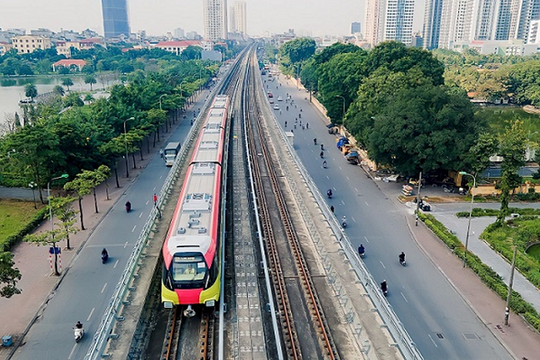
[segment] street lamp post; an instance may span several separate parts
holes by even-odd
[[[50,195],[50,182],[54,181],[55,180],[68,178],[68,174],[62,174],[61,176],[55,177],[50,180],[47,184],[47,196],[48,200],[49,214],[51,225],[51,234],[53,246],[53,250],[55,258],[55,273],[58,277],[60,274],[57,267],[57,261],[58,253],[56,249],[56,244],[54,240],[54,224],[52,215],[52,211]]]
[[[467,267],[466,266],[466,260],[468,248],[468,243],[470,231],[471,221],[473,208],[474,196],[474,189],[476,186],[476,176],[463,171],[462,171],[458,174],[471,176],[473,179],[473,187],[471,191],[470,190],[471,196],[470,210],[469,214],[467,230],[466,235],[465,245],[465,249],[463,261],[463,268]]]
[[[28,187],[32,189],[33,195],[34,204],[34,208],[37,209],[35,194],[35,189],[37,188],[37,184],[33,181],[28,184]]]
[[[162,94],[159,98],[159,102],[160,110],[162,110],[162,97],[167,96],[167,94]]]
[[[132,120],[134,120],[134,117],[131,117],[123,122],[124,132],[125,153],[126,172],[126,177],[129,178],[129,172],[128,155],[127,136],[126,126],[126,122]]]

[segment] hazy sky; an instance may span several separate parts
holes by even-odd
[[[290,28],[295,29],[297,34],[318,36],[325,35],[346,35],[350,33],[350,24],[354,21],[364,22],[365,0],[245,0],[247,7],[247,32],[251,35],[262,35],[266,33],[282,33]],[[103,35],[101,0],[0,0],[0,28],[26,28],[27,31],[41,27],[57,31],[61,29],[83,30],[89,28]],[[161,35],[176,28],[203,33],[202,0],[128,0],[129,15],[132,32],[145,29],[149,35]],[[414,31],[420,30],[423,19],[423,8],[425,0],[416,0],[416,17]],[[228,0],[229,7],[234,0]]]

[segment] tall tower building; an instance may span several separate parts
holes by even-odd
[[[443,0],[427,0],[425,10],[423,33],[423,47],[429,50],[438,48],[439,39],[441,23],[441,16],[442,10]]]
[[[243,35],[247,34],[246,6],[246,2],[242,1],[236,1],[230,8],[229,20],[230,22],[230,29],[229,29],[231,33],[239,33]]]
[[[401,42],[405,44],[410,45],[412,41],[412,31],[414,11],[414,0],[368,0],[366,7],[365,36],[370,45],[374,46],[383,41],[392,40]]]
[[[227,39],[227,0],[204,0],[203,4],[204,22],[204,38],[211,41]]]
[[[359,22],[352,22],[351,25],[351,34],[356,34],[361,33],[361,23]]]
[[[129,37],[130,33],[130,29],[128,17],[127,0],[102,0],[102,6],[104,29],[104,37],[109,38],[124,35]]]

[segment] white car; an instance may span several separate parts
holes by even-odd
[[[278,104],[274,104],[273,109],[275,110],[279,110],[280,108]]]
[[[270,104],[274,104],[274,100],[271,98],[270,97],[269,102]]]
[[[282,101],[283,100],[281,96],[278,96],[277,100],[280,101]]]

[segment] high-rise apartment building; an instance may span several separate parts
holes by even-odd
[[[426,26],[424,30],[424,36],[431,33],[433,38],[436,32],[436,27],[430,24],[431,28],[427,27],[428,8],[433,8],[442,1],[440,20],[439,39],[439,47],[451,49],[455,42],[522,40],[527,44],[532,20],[540,19],[540,0],[428,0],[426,8]],[[424,47],[429,48],[427,42]]]
[[[128,17],[127,0],[102,0],[102,6],[104,29],[104,34],[106,38],[116,37],[122,35],[129,37],[130,33],[130,29]]]
[[[425,11],[423,33],[423,47],[429,50],[438,48],[440,30],[441,24],[441,16],[442,10],[443,0],[429,0],[426,2]]]
[[[204,36],[205,40],[210,40],[212,41],[226,39],[227,37],[227,0],[204,0],[203,4],[204,22]]]
[[[365,36],[367,41],[372,47],[383,41],[392,40],[404,43],[410,46],[412,39],[412,31],[414,12],[414,0],[368,0],[366,7]]]
[[[229,14],[230,28],[230,33],[238,33],[244,35],[248,34],[247,33],[246,6],[246,2],[242,1],[236,1],[230,8]]]

